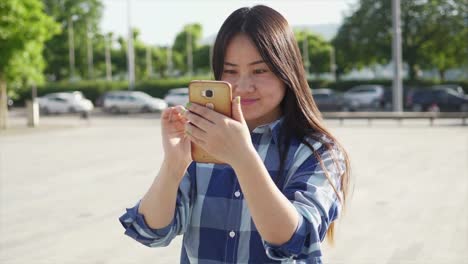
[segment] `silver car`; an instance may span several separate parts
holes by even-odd
[[[127,112],[125,113],[136,112],[160,112],[167,108],[167,103],[162,99],[153,97],[143,92],[139,91],[114,91],[106,93],[103,99],[103,110],[107,112],[116,113]]]
[[[352,88],[344,93],[344,99],[352,105],[356,109],[369,109],[373,110],[378,109],[381,105],[384,99],[384,87],[381,85],[360,85]]]
[[[93,110],[94,106],[91,101],[85,98],[82,93],[78,91],[68,92],[51,93],[38,98],[39,107],[41,112],[46,115],[56,113],[54,114],[65,113],[87,113]]]
[[[168,93],[164,98],[165,102],[170,106],[179,105],[184,105],[188,103],[189,101],[189,95],[188,88],[174,88],[176,89],[171,89]]]

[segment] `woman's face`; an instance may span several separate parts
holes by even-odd
[[[272,73],[268,66],[263,60],[257,49],[252,41],[246,34],[241,33],[234,36],[231,40],[227,48],[224,63],[224,70],[221,79],[230,83],[233,88],[233,96],[241,96],[241,101],[242,111],[248,125],[251,130],[260,125],[274,121],[282,115],[281,111],[280,104],[285,94],[286,88],[284,83]]]

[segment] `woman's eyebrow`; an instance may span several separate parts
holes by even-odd
[[[249,65],[253,65],[263,63],[265,63],[264,60],[257,60],[259,61],[255,61],[248,64]],[[239,66],[236,64],[225,61],[224,64],[230,66]]]

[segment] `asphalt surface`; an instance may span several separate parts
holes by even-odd
[[[118,218],[127,208],[134,205],[144,194],[156,175],[163,157],[160,135],[159,114],[144,114],[111,116],[103,114],[93,115],[87,120],[75,115],[43,117],[39,128],[28,128],[22,111],[12,111],[10,121],[11,129],[0,132],[0,264],[90,263],[94,264],[135,263],[178,263],[182,238],[176,238],[169,247],[155,249],[144,247],[123,234]],[[459,120],[441,122],[432,127],[423,121],[406,121],[399,127],[396,122],[375,122],[369,127],[366,121],[347,122],[341,127],[338,122],[327,122],[330,128],[348,149],[351,158],[354,190],[345,214],[338,224],[335,247],[323,244],[324,263],[447,264],[468,264],[468,128],[459,125]]]

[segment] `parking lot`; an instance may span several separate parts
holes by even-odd
[[[135,242],[124,234],[117,218],[142,197],[156,175],[163,156],[160,134],[159,114],[110,115],[94,111],[88,120],[77,115],[49,116],[41,118],[41,125],[37,128],[27,128],[23,110],[12,111],[10,121],[11,129],[0,132],[0,263],[12,264],[87,263],[99,264],[130,263],[178,263],[181,240],[180,236],[167,248],[149,249]],[[329,126],[348,149],[351,157],[354,191],[344,216],[338,225],[335,248],[324,244],[325,263],[356,264],[394,263],[415,264],[460,264],[468,262],[468,128],[459,125],[459,120],[442,120],[433,127],[428,126],[427,120],[406,121],[400,126],[391,121],[374,122],[369,128],[366,121],[347,122],[341,127],[338,122],[327,122]]]

